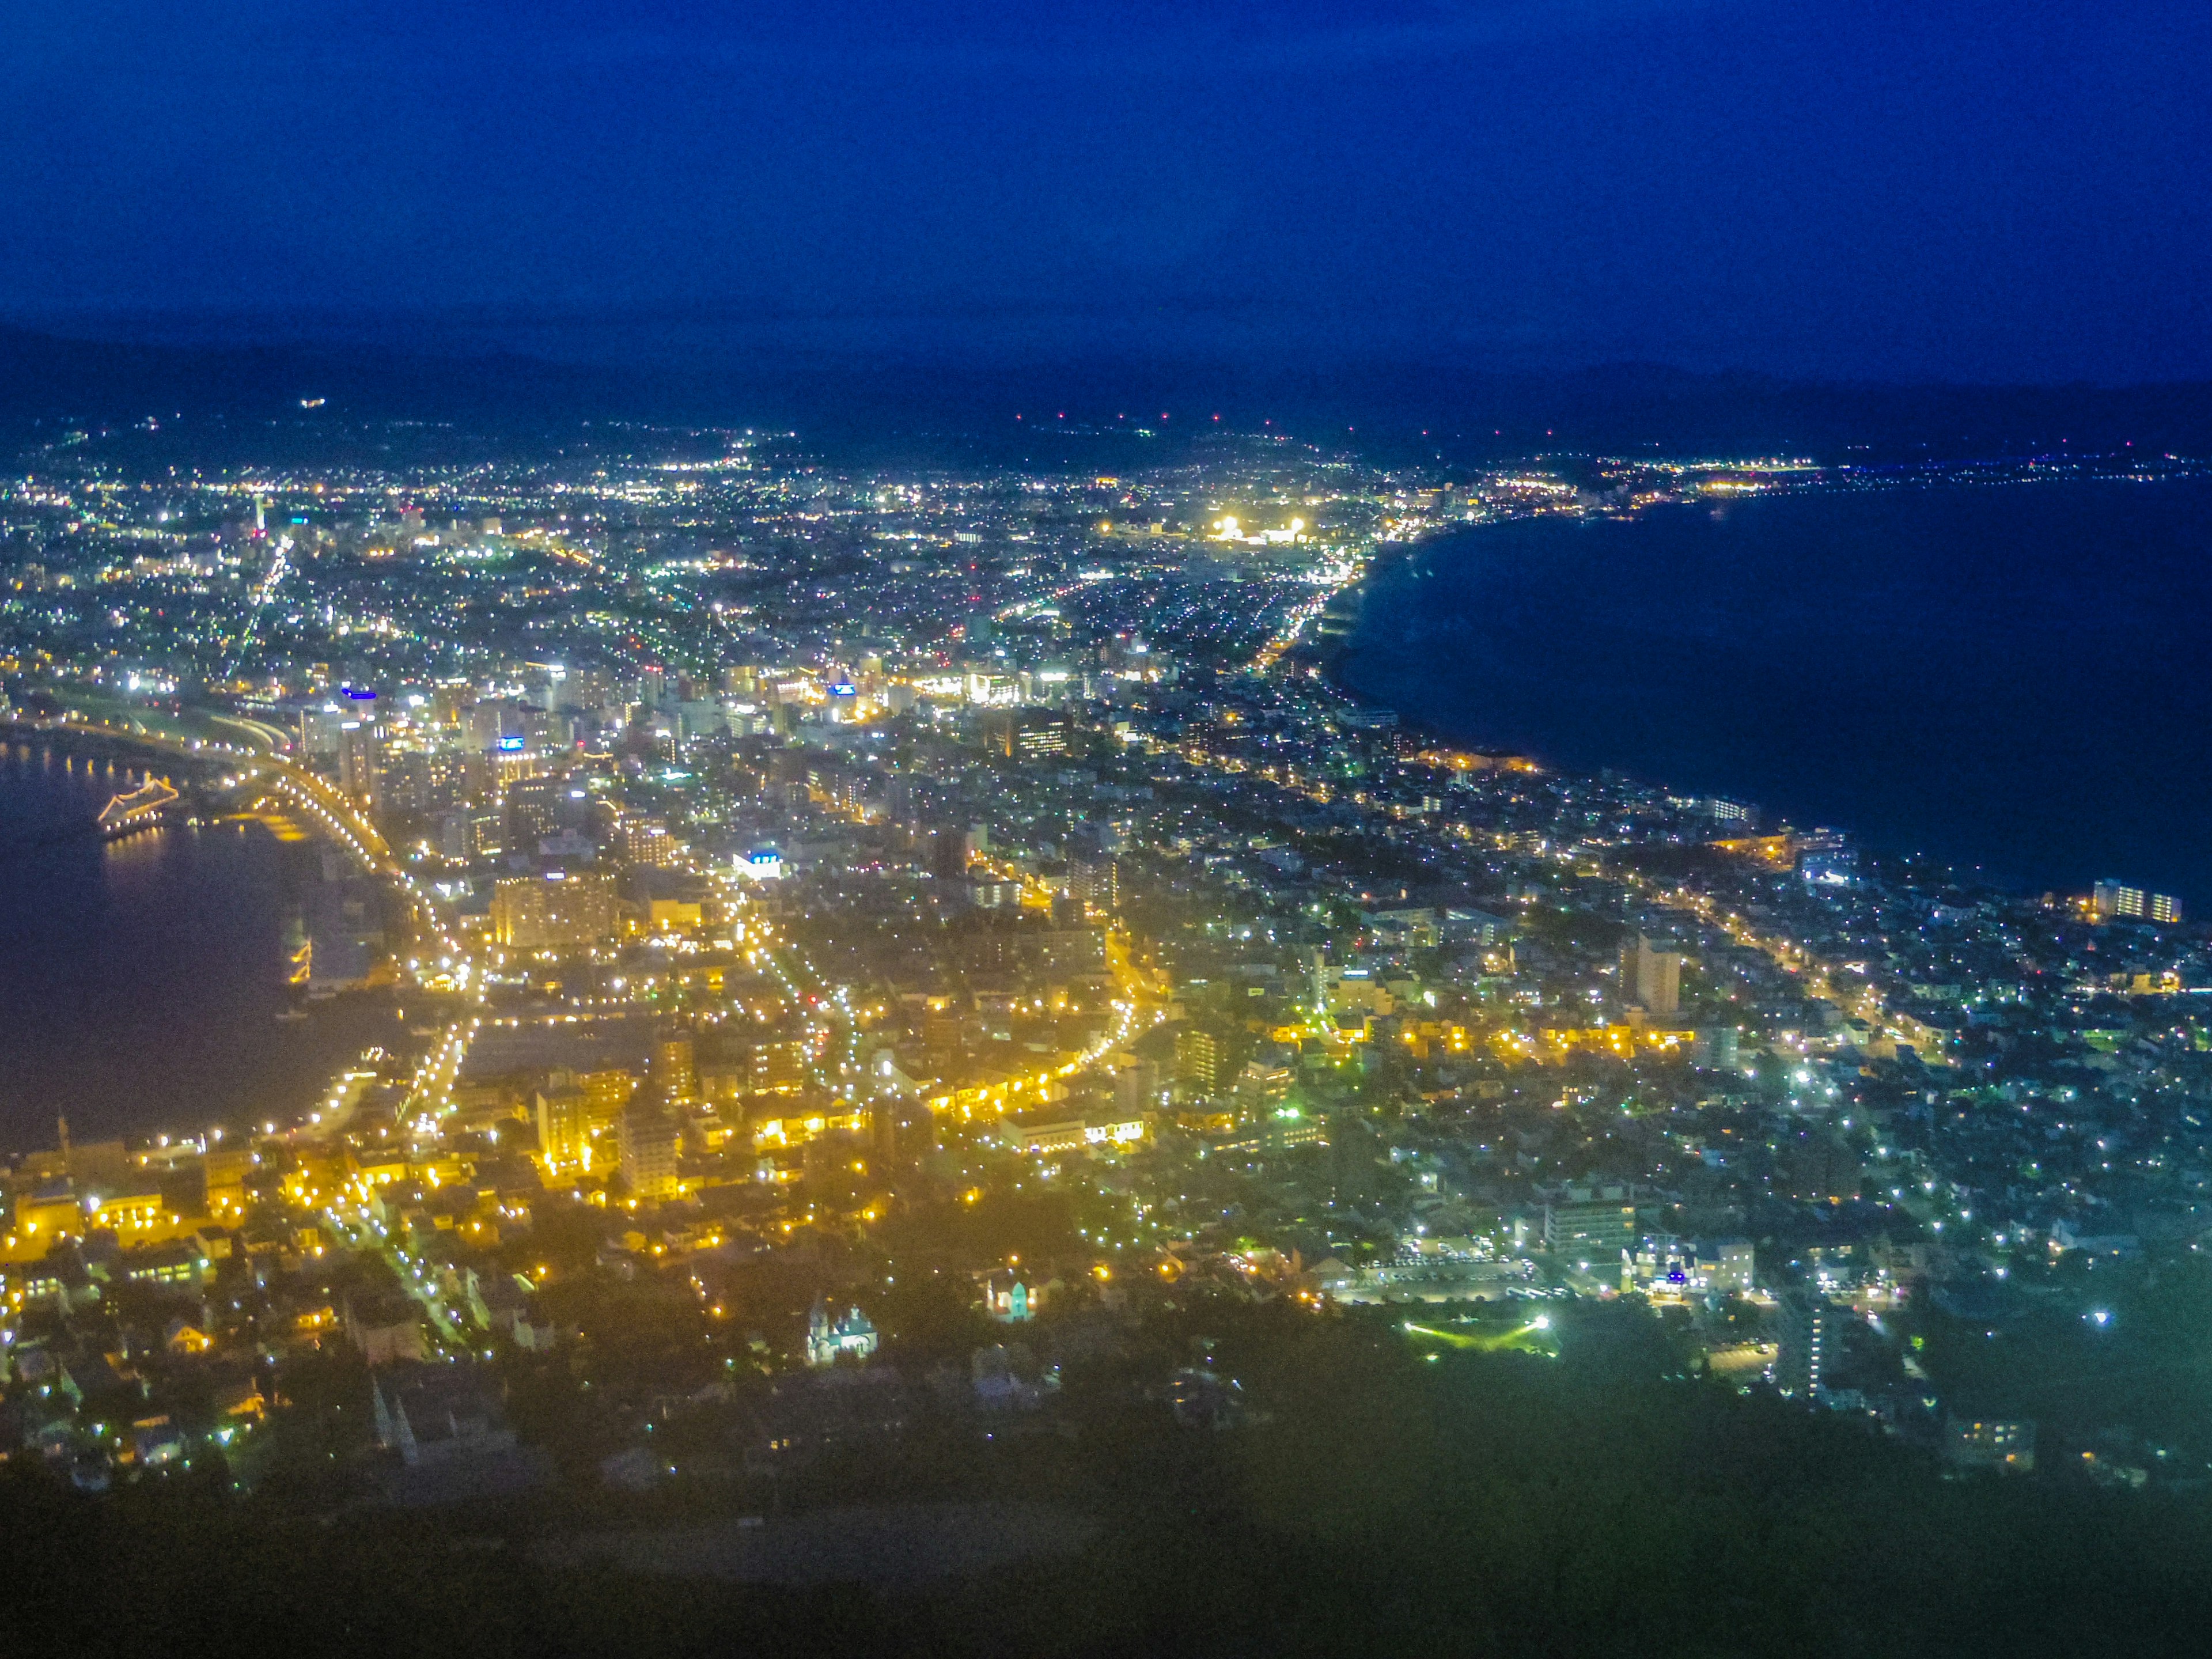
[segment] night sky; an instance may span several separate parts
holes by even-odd
[[[2212,375],[2212,5],[2098,0],[1929,3],[1644,0],[1022,3],[467,3],[465,0],[15,0],[0,59],[0,313],[21,321],[218,313],[234,331],[331,330],[398,315],[620,358],[701,330],[770,343],[915,349],[1013,360],[1042,355],[1208,353],[1262,361],[1452,354],[1523,366],[1638,360],[1843,378],[2124,381]]]

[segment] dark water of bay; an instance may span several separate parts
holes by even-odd
[[[2212,479],[2153,483],[2080,483],[1833,490],[1657,510],[1630,521],[1536,520],[1474,528],[1431,542],[1376,575],[1339,674],[1347,686],[1454,738],[1585,770],[1613,766],[1685,791],[1751,799],[1798,824],[1843,825],[1881,848],[1929,852],[2013,884],[2080,889],[2106,875],[2184,895],[2201,915],[2212,900]]]
[[[103,845],[88,829],[106,799],[138,781],[123,769],[25,744],[0,744],[0,1152],[52,1146],[56,1115],[67,1115],[73,1139],[85,1140],[292,1115],[369,1041],[390,1041],[396,1024],[388,1001],[347,998],[322,1006],[307,1020],[279,1021],[286,1006],[285,931],[302,883],[316,878],[318,854],[311,843],[283,844],[259,828],[167,829]]]

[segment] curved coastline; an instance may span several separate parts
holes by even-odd
[[[0,857],[0,985],[15,1016],[0,1038],[0,1151],[22,1152],[52,1146],[59,1115],[79,1141],[183,1133],[281,1110],[313,1093],[361,1048],[361,1036],[392,1018],[387,1010],[337,1008],[289,1025],[274,1017],[290,1004],[282,970],[285,936],[305,856],[257,828],[161,828],[110,842],[96,836],[93,817],[125,775],[119,759],[84,752],[74,738],[24,730],[0,749],[0,842],[19,842],[15,856]]]
[[[1814,490],[1580,526],[1516,520],[1446,532],[1490,532],[1502,556],[1522,544],[1558,558],[1425,569],[1419,617],[1405,604],[1406,569],[1434,558],[1443,537],[1432,537],[1370,563],[1344,625],[1310,655],[1334,692],[1451,744],[1522,752],[1570,775],[1611,770],[1692,793],[1756,802],[1801,824],[1838,824],[1882,851],[1927,854],[1996,887],[2080,890],[2112,877],[2180,894],[2199,908],[2212,896],[2212,860],[2174,829],[2212,811],[2212,792],[2178,763],[2212,713],[2190,669],[2212,636],[2212,588],[2200,571],[2211,540],[2196,514],[2212,487],[2201,475],[2151,491],[2120,480],[2040,481],[2039,489]]]
[[[1464,744],[1467,740],[1424,721],[1413,712],[1357,687],[1346,678],[1345,664],[1357,652],[1361,623],[1380,578],[1408,573],[1425,549],[1481,526],[1455,526],[1409,544],[1393,544],[1370,556],[1357,579],[1338,592],[1316,623],[1315,638],[1304,650],[1332,693],[1353,706],[1385,710],[1397,716],[1401,727],[1449,743]],[[1323,627],[1333,617],[1345,625],[1331,630]],[[1340,611],[1337,607],[1346,599],[1351,602]]]

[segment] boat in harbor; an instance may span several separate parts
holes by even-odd
[[[150,779],[135,791],[113,796],[98,815],[97,828],[102,839],[114,839],[161,825],[170,809],[181,799],[179,792],[164,780]]]

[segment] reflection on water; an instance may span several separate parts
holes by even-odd
[[[0,1149],[51,1146],[55,1116],[66,1114],[78,1139],[173,1130],[293,1112],[367,1042],[388,1038],[395,1027],[388,1001],[343,998],[306,1020],[285,1021],[284,932],[318,864],[311,845],[283,846],[259,828],[160,829],[104,844],[93,834],[93,818],[111,795],[135,787],[148,774],[119,762],[58,753],[40,744],[0,744]]]

